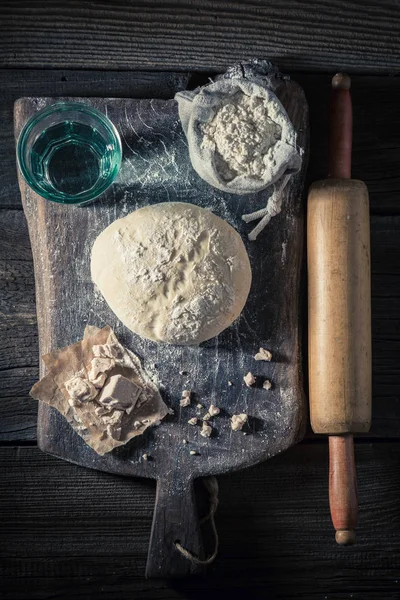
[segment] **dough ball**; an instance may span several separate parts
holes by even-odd
[[[240,235],[226,222],[209,211],[187,203],[161,203],[142,208],[113,223],[98,236],[92,249],[91,270],[92,278],[112,310],[129,329],[143,337],[156,341],[183,345],[198,344],[217,335],[232,323],[240,314],[245,304],[251,286],[251,269],[249,259]]]

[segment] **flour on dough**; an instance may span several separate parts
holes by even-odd
[[[240,235],[226,222],[209,211],[187,203],[162,203],[140,209],[113,223],[98,236],[92,250],[91,271],[93,280],[116,315],[128,328],[143,337],[157,341],[183,345],[198,344],[217,335],[234,321],[243,309],[251,285],[251,270],[248,256]]]

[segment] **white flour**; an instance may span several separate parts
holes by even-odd
[[[218,109],[212,120],[202,126],[204,137],[201,147],[215,150],[216,167],[219,173],[227,182],[240,175],[254,177],[262,179],[268,163],[273,160],[272,148],[281,137],[282,127],[275,122],[274,105],[265,99],[255,95],[249,96],[241,92],[239,92],[230,98],[229,102]]]

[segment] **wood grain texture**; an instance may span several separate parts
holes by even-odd
[[[13,134],[13,102],[21,96],[89,96],[112,97],[150,97],[171,98],[177,90],[185,88],[188,84],[192,87],[207,81],[207,74],[179,74],[173,73],[58,70],[14,70],[0,69],[0,114],[2,125],[0,132],[0,160],[2,167],[0,174],[0,207],[11,208],[22,208],[16,173],[15,156],[15,144]],[[371,212],[375,214],[391,214],[400,212],[399,194],[400,184],[400,110],[400,78],[389,77],[353,76],[351,93],[354,110],[353,162],[353,177],[360,179],[366,183],[370,194]],[[303,88],[309,103],[311,128],[310,158],[307,179],[309,183],[326,177],[328,160],[328,112],[331,87],[331,75],[305,75],[298,73],[295,78]]]
[[[28,399],[29,386],[37,380],[39,371],[37,358],[34,352],[38,352],[34,278],[32,256],[26,221],[21,211],[11,210],[0,210],[0,385],[0,440],[5,441],[23,441],[36,439],[37,406]]]
[[[286,0],[272,4],[259,0],[235,1],[199,0],[194,3],[187,0],[163,1],[155,0],[120,0],[91,2],[83,0],[61,1],[21,0],[17,2],[4,1],[1,5],[0,51],[1,65],[5,67],[127,69],[225,70],[229,64],[248,58],[249,54],[276,61],[282,70],[337,71],[396,73],[400,68],[400,19],[396,0],[386,0],[377,4],[373,0],[346,2],[323,0],[314,2]]]
[[[0,329],[2,340],[0,347],[0,383],[4,396],[0,402],[0,441],[36,441],[36,403],[28,398],[29,389],[38,377],[38,348],[33,271],[30,246],[25,218],[22,211],[10,211],[0,210],[0,256],[8,256],[3,262],[3,269],[0,273]],[[371,432],[366,437],[387,437],[392,438],[400,436],[400,387],[399,366],[400,344],[400,217],[385,217],[375,216],[371,221],[372,299],[373,377],[373,412]],[[13,291],[6,291],[10,272],[14,272]],[[13,271],[12,253],[22,267],[17,272]],[[19,371],[12,376],[13,366],[18,366]]]
[[[345,600],[398,600],[399,588],[398,566],[400,561],[399,509],[400,479],[400,446],[385,444],[356,444],[360,507],[358,534],[358,545],[347,548],[338,547],[332,538],[327,489],[328,461],[327,444],[307,444],[303,443],[280,456],[249,470],[219,477],[220,507],[217,513],[217,525],[221,541],[219,556],[205,578],[192,578],[181,581],[147,580],[142,577],[150,531],[155,490],[152,481],[123,478],[77,467],[45,455],[36,449],[0,448],[0,529],[3,542],[0,547],[1,587],[4,600],[76,599],[80,600],[111,599],[130,600],[134,598],[168,600],[228,597],[280,600],[333,598]]]
[[[371,296],[370,269],[370,226],[368,192],[364,182],[352,179],[325,179],[314,183],[310,188],[307,204],[307,261],[308,283],[308,345],[310,420],[314,432],[329,434],[368,432],[371,424]]]
[[[286,79],[277,79],[275,91],[285,107],[298,134],[298,144],[306,150],[301,172],[291,179],[282,212],[270,223],[268,242],[249,243],[241,215],[266,206],[269,192],[239,197],[215,190],[198,177],[192,168],[175,101],[95,99],[86,100],[111,118],[122,136],[124,159],[118,182],[93,204],[85,207],[64,206],[45,201],[37,195],[20,178],[20,186],[34,255],[40,347],[41,354],[80,340],[86,323],[102,326],[110,322],[127,346],[142,358],[147,369],[156,363],[158,379],[162,381],[164,394],[176,415],[117,451],[100,457],[79,438],[56,410],[42,404],[39,409],[38,443],[41,449],[79,464],[111,472],[158,479],[160,507],[156,506],[147,570],[149,576],[179,576],[198,570],[174,546],[175,539],[196,555],[199,549],[193,495],[190,491],[193,478],[233,470],[256,463],[284,450],[303,437],[305,426],[305,407],[302,383],[299,329],[299,296],[303,241],[303,210],[301,195],[307,161],[308,139],[308,110],[301,87]],[[153,203],[183,200],[210,209],[229,222],[242,234],[252,264],[253,286],[241,319],[219,336],[198,347],[173,347],[144,340],[123,327],[93,288],[90,275],[90,250],[98,234],[113,221],[140,207]],[[204,407],[213,402],[219,406],[224,416],[215,422],[213,437],[205,440],[186,420],[196,413],[178,408],[182,386],[191,388]],[[52,104],[54,99],[20,99],[15,106],[16,139],[25,122],[41,106]],[[231,431],[229,416],[240,411],[249,415],[249,436]],[[244,385],[243,377],[251,368],[262,383],[266,376],[273,381],[273,388],[266,394],[261,385],[250,389]],[[254,355],[261,345],[271,348],[275,358],[271,364],[255,364]],[[182,380],[179,369],[189,372],[188,382]],[[152,457],[151,462],[140,459],[144,451]],[[181,444],[184,437],[190,441],[189,448]],[[227,381],[231,378],[235,384],[229,388]],[[196,456],[189,455],[189,449],[196,450]]]

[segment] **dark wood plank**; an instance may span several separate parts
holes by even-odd
[[[25,220],[22,211],[2,211],[0,213],[0,268],[0,329],[2,341],[0,348],[0,410],[0,441],[34,441],[36,437],[36,403],[28,398],[28,391],[38,376],[38,351],[33,272],[30,247]],[[366,437],[400,437],[400,379],[399,375],[400,335],[400,217],[376,217],[372,218],[371,229],[372,247],[372,301],[373,353],[373,418],[371,432]],[[9,281],[12,271],[14,275],[11,291]],[[16,271],[13,265],[13,257],[20,268]]]
[[[372,0],[345,2],[322,0],[311,2],[287,0],[277,3],[267,3],[262,0],[233,1],[218,0],[177,0],[170,2],[155,0],[122,0],[90,2],[83,0],[65,3],[59,0],[44,3],[37,0],[21,0],[17,2],[1,2],[0,51],[1,65],[6,67],[126,69],[149,69],[223,70],[229,65],[251,55],[274,59],[283,70],[312,71],[350,70],[360,72],[398,72],[400,67],[400,26],[398,6],[396,0],[386,0],[378,4]]]
[[[0,115],[2,126],[0,133],[0,160],[2,167],[0,174],[0,207],[21,208],[21,201],[16,177],[15,148],[12,118],[14,101],[21,96],[67,96],[149,97],[170,98],[179,89],[204,83],[207,79],[206,75],[196,74],[191,78],[186,74],[140,72],[29,70],[0,70]],[[354,117],[353,176],[366,182],[370,192],[371,210],[373,214],[400,213],[399,191],[400,187],[400,113],[398,109],[400,102],[400,78],[386,77],[365,77],[353,76],[352,93]],[[302,85],[309,103],[311,130],[310,158],[307,178],[309,183],[326,176],[327,162],[327,110],[330,94],[330,75],[292,75]]]
[[[0,548],[3,599],[12,600],[120,598],[168,599],[230,596],[290,600],[300,598],[320,600],[324,598],[363,600],[397,600],[400,592],[399,564],[400,558],[400,537],[398,524],[400,517],[400,444],[356,444],[360,507],[357,546],[345,548],[335,545],[329,513],[327,489],[327,471],[328,457],[326,444],[304,444],[252,469],[218,478],[221,498],[216,522],[220,537],[220,552],[206,578],[193,578],[180,581],[144,580],[143,575],[154,500],[154,485],[146,480],[121,478],[74,466],[45,455],[36,449],[0,448],[0,528],[4,541]]]
[[[26,221],[21,211],[11,210],[2,210],[0,222],[0,328],[1,335],[0,371],[11,371],[15,369],[34,368],[36,377],[38,360],[34,353],[37,348],[37,329],[35,305],[35,288],[32,255]],[[13,389],[14,394],[18,391]],[[5,391],[4,387],[0,393]]]
[[[26,222],[21,210],[0,210],[0,337],[1,341],[0,354],[0,441],[18,441],[36,440],[37,405],[28,398],[28,391],[38,377],[38,343],[35,301],[35,288],[31,250]]]
[[[18,396],[14,395],[2,395],[0,398],[0,420],[1,426],[0,443],[7,442],[18,444],[30,442],[35,444],[37,435],[37,420],[38,408],[36,404],[32,402],[27,393],[27,389],[23,389],[23,395]],[[28,377],[25,373],[20,375],[25,384],[29,389],[29,381]],[[31,373],[30,374],[34,384],[37,379],[38,368],[35,368],[35,374]],[[3,375],[1,372],[0,379],[3,385]]]
[[[187,87],[189,77],[187,73],[136,72],[130,71],[125,72],[49,70],[38,71],[32,70],[12,70],[0,69],[0,118],[2,125],[0,133],[0,162],[2,166],[0,174],[0,207],[7,208],[21,208],[20,192],[18,187],[15,154],[15,144],[13,128],[13,104],[16,99],[23,96],[89,96],[128,97],[145,98],[152,97],[169,99],[173,97],[176,92]]]

